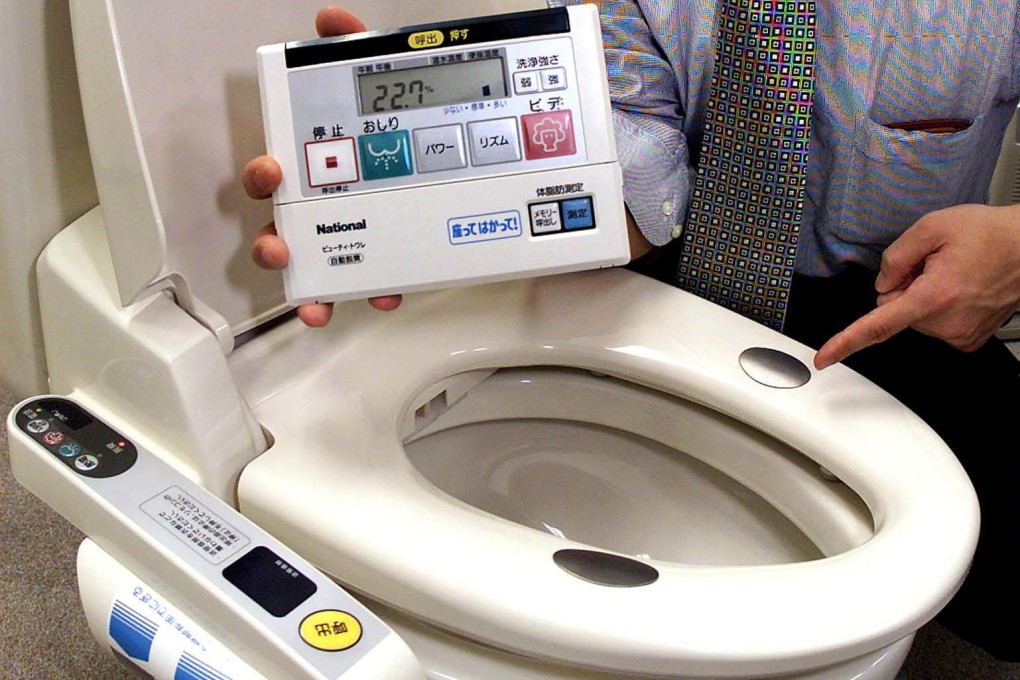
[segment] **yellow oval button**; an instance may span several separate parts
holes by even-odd
[[[410,35],[408,39],[409,46],[414,49],[419,49],[429,47],[435,47],[441,45],[444,41],[444,33],[435,29],[430,31],[417,32]]]
[[[305,617],[300,625],[300,634],[303,640],[312,647],[324,651],[341,651],[351,648],[359,642],[362,636],[362,628],[358,619],[349,613],[337,610],[322,610]]]

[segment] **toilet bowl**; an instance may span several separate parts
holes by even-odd
[[[825,478],[820,466],[730,419],[686,401],[602,374],[559,368],[529,367],[500,370],[468,393],[420,435],[404,444],[408,459],[429,483],[456,499],[504,519],[600,550],[651,560],[692,565],[746,566],[810,561],[859,547],[874,534],[871,515],[859,497],[833,478]],[[650,418],[662,423],[651,440],[640,436]],[[790,519],[770,503],[784,503]],[[754,472],[769,469],[770,479]]]
[[[524,661],[555,667],[545,677],[894,677],[912,635],[951,598],[966,571],[976,536],[976,503],[967,478],[946,446],[901,404],[844,366],[814,374],[800,387],[773,387],[752,379],[740,362],[745,349],[762,345],[796,361],[809,362],[811,350],[709,304],[627,271],[604,271],[412,297],[392,315],[343,305],[332,329],[314,335],[288,325],[231,358],[236,381],[273,444],[241,474],[238,495],[241,510],[361,596],[393,610],[398,631],[401,617],[457,642],[436,652],[433,677],[466,677],[444,668],[465,640],[500,651],[506,666],[486,677],[508,677]]]

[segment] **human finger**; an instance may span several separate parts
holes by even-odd
[[[255,199],[261,199],[270,198],[282,180],[282,171],[277,161],[270,156],[264,155],[252,159],[246,164],[242,172],[242,182],[248,196]]]
[[[879,272],[875,285],[877,292],[884,293],[909,286],[920,274],[927,257],[938,250],[942,241],[941,221],[925,216],[889,245],[883,253]]]
[[[308,303],[298,306],[298,316],[304,324],[310,327],[322,327],[328,324],[331,318],[333,310],[333,303]]]
[[[878,307],[856,321],[834,336],[819,349],[814,358],[815,369],[821,370],[837,363],[866,347],[883,342],[919,321],[925,314],[925,308],[917,294],[904,294],[891,302]]]
[[[316,15],[315,24],[318,35],[322,37],[334,37],[363,31],[367,28],[358,18],[346,10],[333,6],[329,6],[320,10]]]
[[[879,306],[888,304],[903,296],[906,293],[908,289],[904,288],[900,288],[881,294],[877,298],[877,303]]]
[[[388,296],[382,296],[369,298],[369,304],[374,308],[380,311],[391,311],[397,309],[400,305],[402,301],[402,296],[398,295],[392,295]]]
[[[285,242],[277,234],[274,223],[270,223],[258,231],[252,246],[251,251],[252,258],[258,266],[264,269],[278,270],[284,268],[289,260],[289,250]]]
[[[322,9],[316,15],[315,24],[318,35],[322,37],[333,37],[366,30],[365,25],[351,13],[339,8],[330,6]],[[310,303],[302,305],[298,308],[298,314],[303,323],[312,327],[325,326],[330,321],[333,311],[333,303]],[[286,249],[285,243],[275,235],[275,229],[270,233],[261,234],[259,238],[265,251],[264,255],[274,264],[280,264],[281,246]],[[400,303],[400,296],[389,296],[370,300],[371,305],[379,309],[395,309]],[[286,265],[286,258],[282,258],[282,264]]]

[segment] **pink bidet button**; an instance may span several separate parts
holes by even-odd
[[[525,140],[525,157],[530,160],[573,155],[577,152],[571,111],[567,110],[521,116]]]

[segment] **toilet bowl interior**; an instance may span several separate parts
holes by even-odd
[[[866,505],[848,486],[830,476],[809,458],[759,431],[703,406],[621,379],[575,369],[530,367],[499,370],[456,399],[434,388],[415,401],[418,418],[431,409],[429,425],[405,439],[405,452],[416,469],[437,488],[462,502],[512,522],[606,550],[643,558],[690,565],[761,565],[807,561],[844,552],[864,543],[874,534],[874,522]]]

